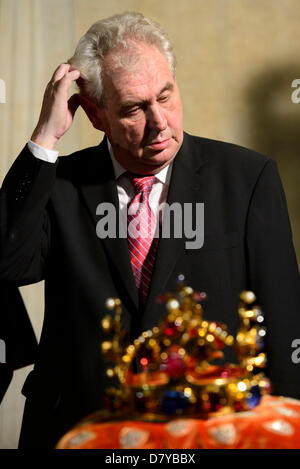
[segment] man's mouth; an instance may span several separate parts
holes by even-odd
[[[170,140],[170,138],[169,138],[162,140],[158,140],[151,142],[145,145],[149,148],[155,150],[162,150],[168,147]]]

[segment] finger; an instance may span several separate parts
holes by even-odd
[[[68,107],[73,117],[76,111],[79,106],[80,102],[79,101],[79,95],[80,94],[76,93],[69,98],[68,103]]]
[[[72,65],[70,65],[69,73],[70,72],[75,70],[79,70],[77,68]]]
[[[67,92],[69,89],[72,83],[77,80],[80,76],[80,71],[78,70],[72,70],[74,71],[65,74],[61,79],[56,82],[54,87],[58,93],[63,92]]]
[[[59,65],[55,71],[51,79],[51,81],[53,84],[63,78],[64,75],[69,71],[70,67],[70,65],[65,63],[63,63]]]
[[[73,81],[77,80],[80,76],[80,71],[77,69],[73,69],[73,70],[68,72],[65,76],[72,81]]]

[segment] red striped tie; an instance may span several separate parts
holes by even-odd
[[[137,177],[127,172],[127,174],[134,188],[135,195],[128,207],[127,222],[128,220],[128,241],[131,263],[136,285],[139,292],[140,299],[144,305],[146,301],[151,280],[152,271],[153,269],[158,241],[158,237],[154,237],[156,226],[156,216],[151,210],[149,203],[149,196],[156,176]]]

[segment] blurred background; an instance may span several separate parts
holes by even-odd
[[[94,22],[102,18],[129,10],[137,10],[159,22],[173,40],[178,61],[177,78],[181,91],[184,110],[184,129],[192,134],[237,143],[273,157],[277,160],[288,203],[298,261],[300,257],[300,103],[292,102],[292,82],[300,77],[300,43],[299,38],[300,0],[187,0],[183,2],[169,0],[0,0],[0,78],[6,85],[5,96],[0,99],[0,183],[14,160],[30,137],[38,119],[44,89],[55,68],[71,56],[79,39]],[[15,371],[13,380],[0,408],[0,448],[17,448],[24,401],[20,391],[31,366]],[[72,128],[56,146],[62,156],[77,149],[98,144],[103,136],[90,125],[83,112],[79,110]],[[20,290],[38,338],[43,318],[43,282],[36,285],[24,287]]]

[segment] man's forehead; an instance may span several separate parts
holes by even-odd
[[[138,62],[147,56],[160,56],[165,59],[164,55],[159,49],[156,45],[147,43],[142,41],[138,41],[131,39],[126,40],[126,46],[122,44],[116,46],[105,56],[103,64],[106,69],[107,65],[110,68],[116,68],[120,67],[124,68],[131,67],[133,64]]]
[[[131,61],[132,66],[126,66],[120,65],[122,60],[117,67],[118,60],[114,58],[114,66],[110,69],[110,63],[106,62],[104,77],[104,85],[107,91],[113,93],[119,99],[126,101],[140,95],[146,94],[157,95],[164,91],[174,89],[174,79],[166,59],[160,51],[155,47],[145,46],[145,54],[141,55],[135,55]],[[128,64],[131,62],[128,60]]]
[[[172,74],[166,58],[160,50],[156,46],[139,42],[131,44],[128,48],[116,48],[106,56],[103,62],[103,75],[110,78],[114,81],[119,80],[121,76],[123,80],[129,79],[133,80],[140,75],[153,75],[159,70]]]

